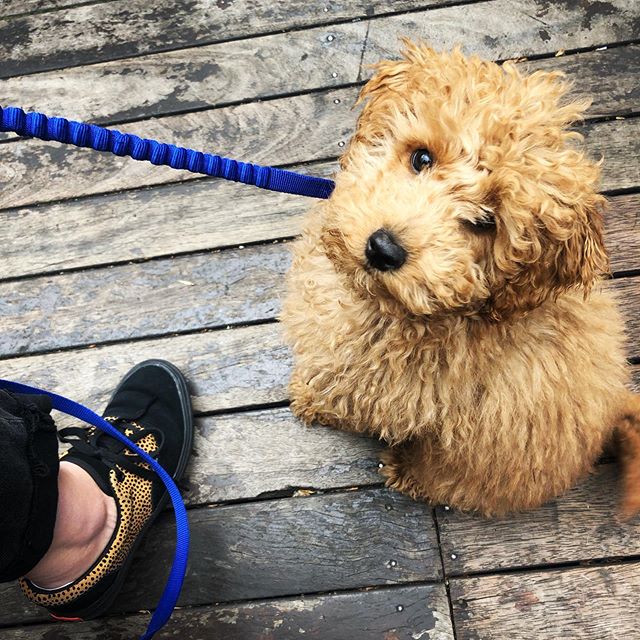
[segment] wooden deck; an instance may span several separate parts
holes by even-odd
[[[291,361],[276,321],[288,257],[287,241],[295,235],[310,201],[202,178],[117,157],[4,135],[0,140],[0,374],[57,390],[99,409],[123,372],[148,356],[171,359],[188,374],[198,415],[195,453],[184,485],[193,534],[190,567],[180,605],[161,638],[237,640],[503,640],[640,638],[640,521],[621,525],[616,518],[616,464],[606,458],[587,482],[539,511],[493,522],[417,503],[384,489],[377,473],[378,442],[327,429],[302,427],[287,409],[287,382]],[[356,120],[351,107],[373,61],[397,54],[397,35],[422,37],[441,49],[462,41],[466,50],[497,60],[522,57],[526,67],[565,70],[575,82],[575,94],[593,94],[594,103],[582,128],[592,154],[605,154],[603,189],[612,202],[606,232],[616,278],[611,285],[623,292],[636,385],[640,385],[640,103],[640,3],[636,0],[401,0],[393,2],[378,0],[253,0],[3,0],[0,23],[0,103],[118,126],[122,130],[236,157],[329,176]],[[108,618],[87,623],[55,624],[22,597],[14,584],[0,586],[0,636],[4,640],[127,639],[142,631],[161,591],[174,545],[170,514],[165,515],[146,540],[124,590]]]

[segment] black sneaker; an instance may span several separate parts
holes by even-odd
[[[123,583],[134,553],[146,531],[161,511],[168,497],[164,484],[146,463],[116,440],[93,427],[88,428],[70,427],[59,431],[60,439],[73,445],[60,458],[78,465],[89,473],[104,493],[114,498],[117,506],[117,519],[113,535],[103,552],[90,569],[72,583],[55,590],[43,590],[24,578],[20,580],[23,593],[36,604],[46,607],[54,618],[66,620],[90,619],[101,615],[111,606]],[[192,409],[186,382],[180,371],[170,363],[159,360],[149,360],[134,367],[119,384],[104,413],[104,417],[142,449],[154,457],[176,482],[180,479],[186,467],[192,447],[193,431]]]

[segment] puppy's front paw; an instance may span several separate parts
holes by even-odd
[[[290,408],[295,417],[296,417],[308,426],[319,422],[317,413],[309,406],[303,402],[295,401],[291,401]]]
[[[381,453],[381,458],[382,466],[380,469],[381,474],[386,477],[386,486],[409,496],[414,499],[430,500],[423,488],[412,475],[410,469],[410,464],[407,459],[406,452],[401,448],[390,448]]]
[[[293,414],[307,425],[315,422],[325,425],[331,424],[318,407],[317,396],[313,389],[298,375],[295,372],[290,380],[289,389],[291,401],[290,408]]]

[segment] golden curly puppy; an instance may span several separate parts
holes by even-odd
[[[640,508],[640,400],[624,389],[628,379],[622,322],[611,294],[601,288],[601,276],[608,271],[601,212],[605,200],[596,192],[600,168],[579,149],[579,135],[567,130],[588,105],[581,103],[560,104],[566,90],[557,73],[536,72],[525,78],[511,63],[501,66],[459,53],[438,54],[427,47],[408,44],[401,61],[382,61],[360,95],[366,101],[354,136],[343,157],[333,196],[310,213],[303,236],[296,244],[282,319],[296,359],[290,387],[293,412],[303,419],[378,436],[390,445],[383,470],[389,485],[412,496],[493,515],[535,507],[566,490],[590,470],[613,432],[617,429],[625,466],[624,514],[630,515]]]

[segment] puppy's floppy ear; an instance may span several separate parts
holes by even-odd
[[[593,286],[601,277],[609,272],[609,262],[604,243],[602,209],[606,199],[595,193],[583,204],[572,208],[556,203],[540,217],[541,225],[529,226],[522,234],[518,248],[514,247],[513,241],[504,237],[502,243],[500,273],[496,279],[497,285],[486,310],[497,320],[530,311],[552,298],[570,289],[582,289],[586,297]]]
[[[406,59],[396,61],[384,60],[372,66],[374,74],[361,90],[354,107],[364,103],[361,113],[358,117],[356,130],[339,162],[342,169],[346,169],[353,150],[359,143],[372,144],[384,136],[387,128],[386,122],[392,114],[400,109],[405,97],[410,64]]]
[[[373,75],[361,90],[354,107],[365,103],[358,118],[356,131],[340,160],[341,168],[346,168],[353,150],[359,143],[374,144],[388,132],[389,124],[393,123],[398,114],[406,110],[410,110],[412,97],[415,92],[424,90],[423,83],[426,71],[443,63],[444,57],[423,43],[411,41],[407,38],[401,38],[403,46],[400,60],[383,60],[369,67],[373,70]],[[461,55],[458,50],[457,55]]]
[[[584,288],[586,295],[598,279],[602,276],[609,273],[609,261],[604,242],[602,209],[607,201],[601,195],[594,195],[586,206],[579,209],[573,234],[562,244],[557,261],[557,275],[561,289],[576,286]]]
[[[375,71],[373,76],[363,87],[355,104],[356,106],[366,101],[358,120],[356,135],[366,138],[381,134],[376,129],[376,122],[381,122],[391,109],[398,110],[405,98],[410,63],[404,59],[396,61],[386,60],[379,63],[374,66]]]
[[[356,130],[340,159],[340,166],[343,170],[347,168],[354,149],[361,143],[370,144],[382,138],[385,132],[385,121],[392,109],[397,108],[398,98],[406,82],[407,62],[386,60],[374,65],[375,73],[361,90],[354,107],[365,103],[359,116],[357,122]]]
[[[411,65],[418,63],[425,64],[429,55],[436,55],[434,51],[425,45],[413,42],[405,37],[400,37],[403,47],[400,60],[383,60],[368,67],[375,70],[371,78],[362,89],[357,100],[356,105],[369,98],[377,98],[389,92],[394,92],[402,94],[407,84],[407,78]]]
[[[401,93],[406,84],[406,74],[408,65],[406,60],[393,61],[391,60],[384,60],[373,66],[375,70],[374,74],[361,90],[358,98],[355,105],[357,105],[368,99],[375,99],[380,97],[389,92]]]

